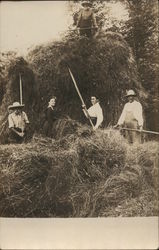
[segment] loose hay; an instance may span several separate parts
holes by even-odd
[[[124,102],[123,97],[125,94],[126,89],[132,88],[135,89],[144,102],[146,95],[146,93],[142,87],[138,77],[136,64],[130,47],[121,35],[113,32],[100,33],[99,36],[91,40],[84,37],[72,36],[73,35],[64,36],[62,40],[57,42],[52,42],[39,46],[38,46],[29,52],[27,59],[37,78],[40,92],[39,115],[41,117],[47,105],[48,100],[49,100],[53,94],[57,96],[57,107],[61,112],[61,114],[69,115],[73,119],[87,123],[81,108],[81,103],[68,71],[68,66],[69,66],[74,76],[80,91],[88,108],[90,105],[90,96],[95,94],[99,96],[101,105],[104,113],[104,124],[108,125],[110,122],[115,123],[122,109]],[[120,104],[123,99],[123,105]]]
[[[158,174],[157,159],[155,158],[158,151],[158,143],[154,142],[147,143],[137,146],[130,146],[124,141],[120,135],[115,133],[109,137],[107,131],[101,130],[94,132],[88,128],[75,123],[75,132],[72,134],[67,134],[63,137],[59,136],[58,140],[35,135],[30,143],[17,145],[1,145],[0,150],[0,164],[1,168],[0,195],[1,202],[0,213],[2,217],[85,217],[112,216],[133,216],[137,214],[141,216],[152,216],[156,214],[157,210],[157,198],[156,189]],[[70,127],[71,119],[63,122]],[[134,206],[130,209],[130,205]]]

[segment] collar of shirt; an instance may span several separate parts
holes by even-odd
[[[133,102],[128,102],[126,103],[126,107],[127,109],[134,110],[136,106],[137,107],[139,104],[140,106],[139,102],[138,102],[134,100]]]
[[[14,126],[14,127],[23,128],[25,127],[25,123],[24,114],[23,112],[17,115],[17,113],[16,115],[14,111],[11,115],[11,118],[13,122]]]

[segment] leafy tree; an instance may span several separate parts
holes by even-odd
[[[116,0],[106,0],[108,1],[96,0],[98,1],[93,1],[93,9],[96,17],[99,30],[103,29],[104,30],[115,31],[119,32],[120,28],[123,24],[123,22],[118,20],[111,15],[110,7],[109,3],[114,4],[118,1]],[[73,23],[76,24],[76,22],[78,15],[79,10],[81,7],[81,3],[84,1],[80,1],[74,0],[76,1],[68,1],[68,9],[70,12],[74,21]],[[90,2],[92,2],[91,0]]]
[[[159,129],[158,123],[156,118],[159,114],[159,93],[158,89],[159,85],[158,86],[159,78],[159,63],[158,56],[159,52],[158,45],[157,14],[158,8],[156,0],[126,0],[125,3],[127,8],[129,12],[129,19],[125,25],[125,37],[129,44],[132,48],[134,53],[137,64],[137,66],[141,81],[142,85],[149,94],[148,103],[146,110],[145,109],[146,114],[147,126],[151,129]]]

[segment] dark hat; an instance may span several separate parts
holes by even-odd
[[[83,1],[82,4],[82,6],[87,6],[91,7],[92,5],[92,3],[88,1]]]
[[[19,102],[14,102],[13,104],[8,106],[8,109],[23,108],[24,106],[24,104],[20,104]]]

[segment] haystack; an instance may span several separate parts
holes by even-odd
[[[116,122],[125,101],[123,98],[127,89],[132,88],[137,92],[140,98],[144,98],[144,93],[138,78],[137,68],[131,50],[129,46],[120,34],[110,32],[99,34],[95,39],[90,39],[83,37],[78,37],[71,33],[62,39],[64,41],[49,43],[42,46],[38,46],[28,54],[28,60],[37,77],[40,91],[41,105],[40,111],[42,111],[46,108],[49,98],[53,95],[57,95],[57,106],[61,111],[61,113],[69,116],[73,119],[77,120],[81,122],[86,122],[86,120],[81,109],[81,102],[76,92],[72,81],[68,71],[69,66],[76,80],[81,93],[86,103],[87,107],[91,106],[90,99],[90,95],[97,95],[99,99],[104,112],[104,125],[112,124]]]
[[[19,92],[20,87],[19,83],[20,81],[20,76],[21,74],[22,84],[22,92],[23,102],[25,105],[26,111],[29,112],[29,110],[34,108],[34,106],[37,101],[38,92],[38,88],[37,88],[34,74],[32,70],[29,66],[26,60],[22,57],[15,57],[14,60],[11,60],[10,63],[7,68],[7,74],[6,78],[7,78],[5,89],[5,92],[3,96],[2,104],[1,109],[1,113],[6,112],[7,107],[15,101],[20,101],[20,90]]]
[[[23,86],[23,101],[25,104],[25,110],[29,117],[33,131],[40,132],[44,119],[44,115],[49,99],[54,95],[58,96],[56,105],[62,118],[68,115],[72,120],[76,120],[83,123],[87,123],[87,120],[83,114],[81,107],[81,102],[77,94],[68,71],[69,66],[76,80],[81,93],[85,101],[87,107],[91,106],[90,99],[91,94],[99,97],[101,106],[103,107],[104,119],[103,125],[106,126],[116,123],[125,102],[123,98],[127,89],[132,88],[138,93],[138,96],[144,100],[145,94],[139,81],[136,65],[131,50],[129,46],[120,34],[110,32],[99,34],[96,38],[92,39],[77,36],[69,32],[60,42],[52,42],[44,45],[38,46],[30,52],[27,57],[27,61],[20,57],[13,58],[7,68],[6,85],[3,96],[2,104],[0,109],[1,121],[1,126],[7,117],[7,106],[13,102],[19,100],[19,75],[21,74]],[[57,124],[54,125],[57,129]],[[57,133],[56,128],[54,133]]]
[[[119,134],[114,133],[110,138],[102,129],[95,133],[88,128],[77,124],[76,131],[72,134],[68,134],[57,140],[38,136],[34,137],[30,143],[18,145],[4,145],[0,147],[0,163],[1,167],[0,194],[1,203],[0,210],[1,217],[88,217],[111,216],[125,216],[127,203],[134,204],[132,208],[128,207],[128,213],[137,214],[146,216],[146,212],[151,216],[155,215],[157,211],[155,205],[157,193],[156,192],[156,186],[158,178],[158,173],[155,165],[158,146],[156,142],[147,144],[140,146],[136,149],[128,146]],[[144,197],[147,202],[143,202],[143,209],[139,212],[140,204]],[[147,157],[150,146],[152,158],[149,160]],[[150,172],[148,174],[147,167],[149,165]],[[70,126],[69,122],[65,127]]]
[[[8,106],[12,104],[13,102],[18,101],[20,102],[20,77],[21,75],[22,85],[22,100],[25,105],[24,109],[27,114],[32,125],[32,130],[34,130],[34,124],[36,128],[38,124],[35,124],[34,121],[35,117],[38,118],[38,105],[39,101],[38,86],[37,87],[35,76],[32,70],[26,60],[22,57],[20,57],[12,56],[12,57],[9,62],[7,61],[5,65],[5,72],[3,72],[3,78],[0,78],[4,80],[3,85],[3,94],[1,102],[0,113],[0,128],[1,126],[0,135],[0,140],[2,143],[5,139],[5,133],[8,126],[7,120],[8,112]],[[31,130],[30,133],[32,133]]]

